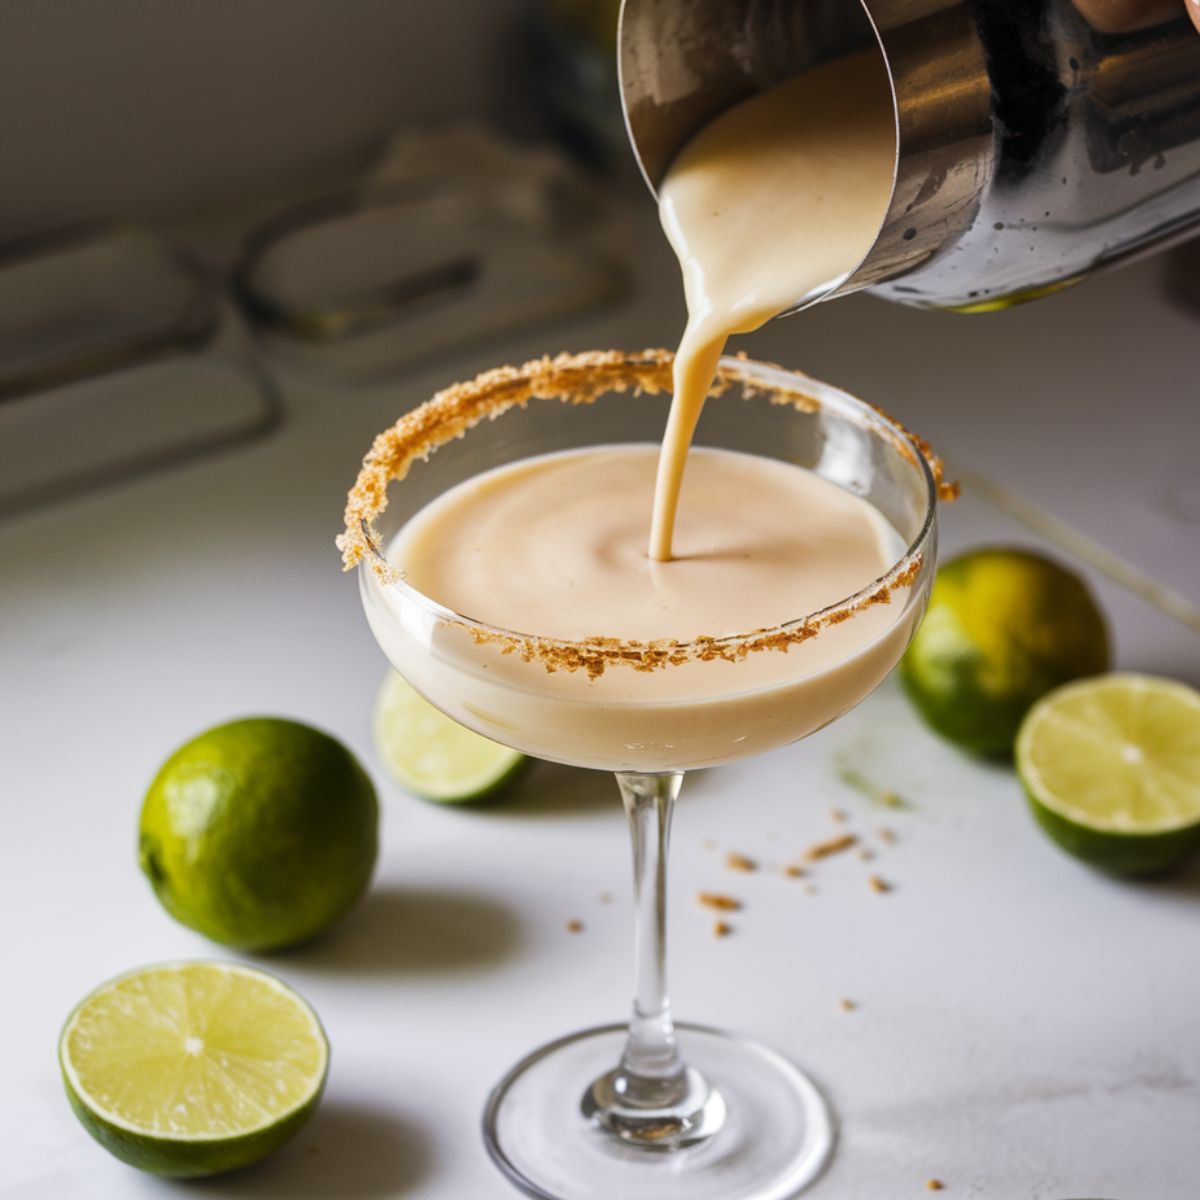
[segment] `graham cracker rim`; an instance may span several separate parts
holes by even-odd
[[[368,585],[400,589],[445,624],[465,630],[478,645],[490,644],[527,662],[539,661],[549,670],[583,670],[593,679],[611,665],[650,671],[694,661],[738,661],[753,652],[787,650],[877,604],[889,604],[896,591],[909,588],[921,572],[938,500],[953,499],[958,486],[945,482],[942,463],[929,446],[880,409],[794,371],[737,357],[722,359],[709,399],[739,384],[745,398],[760,397],[810,413],[825,406],[813,392],[824,392],[868,419],[925,477],[929,501],[923,528],[890,570],[852,595],[827,608],[772,627],[717,637],[700,636],[684,642],[668,638],[644,643],[599,635],[572,642],[499,628],[453,612],[407,584],[401,572],[386,560],[375,521],[387,509],[389,485],[404,478],[416,460],[424,461],[440,447],[466,434],[484,419],[497,419],[514,407],[524,408],[532,399],[576,404],[591,403],[610,391],[658,394],[671,391],[672,352],[655,348],[639,352],[599,351],[539,358],[518,367],[499,367],[440,391],[375,438],[347,498],[344,529],[337,539],[345,571],[360,565],[368,573]]]

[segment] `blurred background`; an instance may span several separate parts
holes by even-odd
[[[363,168],[398,125],[484,115],[500,128],[530,130],[538,120],[527,44],[534,19],[549,23],[549,8],[560,14],[559,25],[585,26],[576,13],[608,10],[609,21],[595,20],[596,38],[611,37],[616,5],[556,3],[539,12],[535,0],[441,0],[436,4],[357,0],[335,6],[315,0],[214,1],[201,6],[118,0],[103,7],[64,0],[35,5],[5,0],[2,13],[0,155],[6,180],[0,200],[0,237],[12,239],[83,221],[184,212],[251,191]]]
[[[0,396],[14,402],[0,406],[0,514],[22,512],[276,429],[307,388],[332,386],[340,397],[382,385],[392,414],[422,394],[403,390],[422,376],[443,382],[489,363],[537,352],[601,345],[673,344],[683,317],[677,275],[624,137],[614,67],[617,0],[445,0],[437,5],[216,0],[207,5],[0,1],[0,308]],[[1031,308],[968,321],[855,297],[771,326],[745,343],[751,352],[810,370],[886,404],[968,461],[1004,455],[1004,482],[1045,503],[1194,602],[1197,582],[1171,548],[1175,523],[1194,536],[1200,508],[1190,456],[1165,429],[1194,420],[1196,252],[1187,248]],[[1102,517],[1061,470],[1062,440],[1080,425],[1118,500]],[[1121,394],[1134,389],[1154,406],[1141,439],[1163,455],[1153,476],[1129,468]],[[49,457],[46,441],[68,426],[80,435]],[[869,328],[873,352],[860,354],[855,343]],[[1041,432],[1028,438],[1024,405]]]
[[[610,780],[547,765],[505,806],[474,812],[423,804],[384,782],[368,729],[384,664],[334,550],[346,491],[375,433],[455,379],[559,350],[675,345],[684,319],[678,271],[624,138],[613,65],[617,0],[0,0],[0,758],[0,909],[28,917],[16,950],[2,1027],[13,1086],[2,1112],[15,1152],[0,1170],[0,1196],[160,1195],[99,1153],[73,1124],[51,1062],[62,1016],[92,985],[131,964],[213,952],[156,908],[132,858],[137,807],[162,756],[204,727],[244,714],[283,713],[336,733],[381,781],[383,828],[376,887],[341,939],[298,952],[280,966],[318,1004],[336,1046],[334,1073],[313,1141],[269,1171],[238,1176],[224,1196],[506,1196],[478,1144],[478,1104],[499,1073],[540,1038],[625,1012],[627,933],[626,888],[627,844]],[[760,876],[739,932],[715,949],[708,922],[681,906],[674,923],[676,984],[690,1018],[750,1030],[835,1082],[847,1139],[826,1185],[848,1200],[922,1193],[925,1178],[943,1175],[959,1195],[1193,1200],[1200,1091],[1194,1016],[1197,871],[1138,891],[1086,873],[1035,832],[1011,772],[969,760],[927,733],[891,683],[843,722],[799,746],[690,780],[677,827],[676,886],[682,896],[728,884],[708,843],[769,859],[828,835],[831,804],[874,828],[871,792],[906,795],[886,900],[834,867],[807,911]],[[943,518],[945,552],[996,542],[1040,548],[1085,575],[1112,624],[1117,666],[1200,683],[1200,267],[1194,243],[1029,305],[978,317],[917,310],[858,294],[774,323],[734,347],[826,379],[886,408],[934,443],[967,493]],[[587,937],[566,938],[566,919],[583,918]]]

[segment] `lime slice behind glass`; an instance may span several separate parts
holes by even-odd
[[[423,798],[443,803],[470,803],[490,798],[511,782],[527,761],[525,755],[490,740],[458,724],[419,695],[398,673],[391,671],[385,679],[377,697],[373,718],[374,743],[383,765],[398,785]]]
[[[1016,767],[1038,822],[1063,849],[1094,866],[1120,875],[1147,875],[1170,869],[1200,849],[1200,693],[1183,684],[1162,678],[1130,674],[1111,674],[1067,684],[1048,694],[1032,708],[1022,724],[1016,743]]]
[[[111,980],[86,997],[68,1018],[59,1043],[60,1064],[71,1107],[90,1134],[115,1156],[138,1168],[165,1176],[192,1177],[216,1174],[256,1162],[291,1138],[316,1108],[324,1085],[329,1057],[327,1040],[315,1013],[299,995],[267,973],[229,962],[187,962],[146,967]]]

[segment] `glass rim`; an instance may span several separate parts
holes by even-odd
[[[387,500],[356,518],[358,537],[339,536],[346,571],[358,565],[365,586],[394,591],[441,622],[464,629],[479,643],[494,643],[518,652],[524,659],[542,659],[549,669],[585,669],[593,676],[603,673],[605,665],[627,665],[643,670],[714,658],[736,661],[752,651],[788,649],[878,603],[890,603],[894,592],[910,585],[919,574],[935,524],[939,499],[952,499],[958,488],[944,481],[941,461],[928,445],[884,411],[840,389],[793,370],[741,357],[723,356],[709,401],[733,384],[742,384],[747,399],[765,395],[771,403],[791,403],[800,411],[830,410],[889,439],[921,475],[925,493],[924,515],[917,534],[887,570],[850,595],[823,608],[768,627],[714,637],[701,636],[686,640],[633,641],[598,635],[572,640],[505,628],[454,611],[410,585],[387,559],[371,519],[383,511]],[[674,355],[668,350],[635,353],[609,352],[561,356],[485,373],[461,388],[486,387],[502,376],[506,384],[533,379],[550,368],[585,370],[591,365],[609,370],[616,366],[663,368],[668,374]],[[670,390],[641,377],[636,384],[610,384],[589,390],[583,402],[633,385],[648,392]],[[414,459],[422,459],[456,437],[451,433],[425,452],[414,453],[386,483],[401,481]],[[556,391],[533,391],[532,399],[570,399],[570,390],[564,387]],[[421,414],[455,391],[453,387],[432,397],[407,415]],[[468,432],[484,415],[497,416],[527,399],[504,402],[498,412],[481,414],[467,426]]]

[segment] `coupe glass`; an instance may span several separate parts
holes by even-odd
[[[799,464],[870,502],[899,534],[895,562],[857,593],[818,613],[801,613],[783,626],[689,643],[623,643],[601,636],[574,643],[539,637],[537,630],[499,630],[416,592],[387,561],[388,547],[405,522],[448,489],[484,471],[533,455],[604,444],[658,442],[670,390],[670,355],[609,353],[557,358],[495,371],[433,397],[376,440],[349,501],[342,545],[348,565],[359,563],[362,599],[372,629],[394,667],[440,710],[479,733],[537,757],[615,772],[632,835],[635,901],[635,984],[631,1021],[564,1036],[532,1052],[500,1081],[486,1103],[482,1127],[487,1149],[507,1178],[530,1195],[558,1200],[760,1200],[793,1196],[821,1172],[835,1143],[834,1120],[818,1089],[795,1065],[762,1044],[718,1030],[672,1022],[665,975],[666,853],[673,809],[686,770],[719,764],[798,740],[836,719],[872,692],[898,661],[922,617],[935,564],[939,464],[928,450],[882,413],[839,390],[781,368],[724,358],[695,442]],[[739,664],[750,654],[773,655],[771,684],[739,687]],[[814,639],[840,646],[832,668],[825,642],[817,669],[807,653]],[[871,638],[853,625],[873,620]]]

